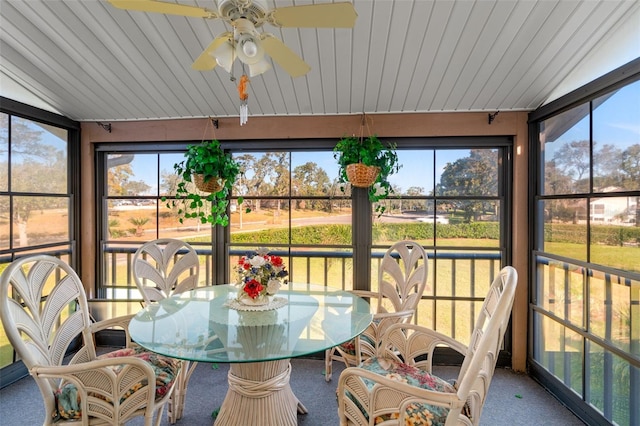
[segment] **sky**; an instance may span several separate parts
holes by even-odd
[[[593,139],[596,143],[596,149],[606,144],[613,145],[623,150],[634,144],[640,144],[640,80],[613,94],[595,109],[593,115]],[[565,143],[589,139],[589,116],[587,115],[565,132],[545,146],[547,160],[552,158],[555,151]]]

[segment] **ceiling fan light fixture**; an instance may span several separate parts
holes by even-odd
[[[252,64],[248,65],[250,77],[254,77],[263,73],[271,69],[271,65],[269,61],[264,58],[256,64]]]
[[[230,74],[232,65],[235,60],[236,56],[236,52],[233,47],[231,43],[225,42],[213,52],[210,54],[215,58],[217,65],[221,67]]]

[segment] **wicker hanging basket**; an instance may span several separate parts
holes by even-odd
[[[361,163],[347,164],[346,171],[347,176],[352,186],[363,188],[370,187],[375,182],[378,175],[380,171],[380,168],[375,166],[368,166]]]
[[[215,193],[220,191],[224,187],[225,181],[224,179],[216,178],[210,178],[206,183],[204,180],[204,175],[200,174],[193,174],[193,179],[196,186],[200,191],[211,193]]]

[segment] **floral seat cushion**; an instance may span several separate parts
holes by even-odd
[[[349,355],[355,356],[356,352],[355,351],[355,344],[356,346],[355,340],[356,338],[350,340],[339,345],[340,349],[344,352]],[[370,345],[376,347],[375,343],[369,337],[365,335],[360,335],[359,338],[366,342]],[[375,323],[379,323],[381,319],[374,319],[373,322]]]
[[[155,373],[156,379],[155,387],[156,393],[156,400],[163,398],[171,388],[176,377],[180,370],[182,364],[180,360],[159,355],[145,350],[138,345],[134,345],[130,348],[126,348],[107,353],[98,357],[100,359],[132,356],[143,360],[149,363],[152,367]],[[64,383],[56,392],[57,414],[54,416],[56,420],[63,419],[67,420],[72,419],[80,419],[82,416],[80,398],[75,385],[71,383]],[[132,385],[129,392],[125,393],[120,402],[124,401],[128,397],[132,395],[135,390],[147,385],[146,380]],[[121,367],[115,366],[113,368],[117,375]],[[100,397],[94,393],[93,396]]]
[[[372,357],[362,362],[360,367],[390,379],[402,382],[419,388],[442,392],[457,393],[455,385],[416,367],[387,358]],[[401,417],[401,424],[408,426],[415,426],[424,425],[435,426],[444,425],[449,409],[445,407],[416,402],[408,405],[405,413],[394,413],[378,417],[374,420],[376,424]],[[375,383],[365,379],[366,386],[371,390]],[[466,404],[462,412],[469,417],[469,410]],[[357,405],[359,403],[354,399]]]
[[[353,339],[339,345],[340,349],[346,353],[347,354],[351,355],[355,355],[355,339]]]

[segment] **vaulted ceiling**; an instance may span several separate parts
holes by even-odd
[[[305,76],[292,78],[274,62],[272,69],[251,79],[248,90],[250,115],[322,115],[399,112],[532,110],[640,56],[640,3],[636,0],[585,1],[563,0],[352,0],[358,16],[354,28],[280,28],[266,24],[258,30],[273,33],[312,67]],[[225,21],[116,9],[105,0],[0,0],[0,95],[62,114],[77,121],[134,120],[170,118],[239,116],[238,85],[221,66],[205,72],[192,70],[191,65],[215,37],[232,29]],[[329,0],[265,0],[270,9],[296,5],[333,2]],[[217,10],[214,0],[163,0],[171,2]],[[233,74],[238,78],[242,72],[236,61]]]

